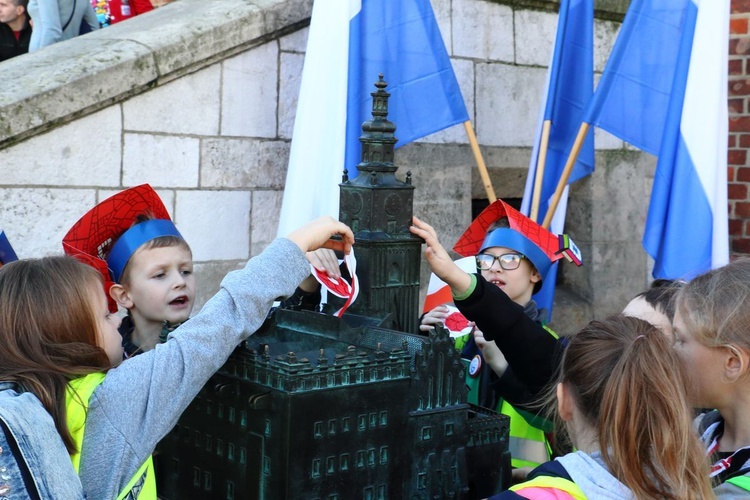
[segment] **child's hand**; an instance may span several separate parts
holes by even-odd
[[[433,227],[414,216],[413,219],[413,225],[409,228],[412,233],[424,239],[427,246],[425,250],[425,257],[433,272],[441,279],[449,285],[454,295],[460,294],[466,291],[469,287],[471,283],[471,279],[468,274],[463,271],[456,265],[438,240],[436,233]]]
[[[494,341],[487,341],[484,336],[481,330],[475,328],[473,332],[474,339],[477,346],[481,351],[485,360],[499,377],[503,375],[508,366],[508,363],[503,354]]]
[[[427,332],[433,328],[437,323],[443,323],[448,316],[449,309],[444,305],[440,305],[425,314],[422,319],[421,323],[419,327],[420,331]]]
[[[306,256],[311,265],[317,269],[325,272],[330,277],[338,279],[341,275],[338,258],[336,256],[333,250],[326,248],[321,248],[307,253]]]
[[[329,216],[324,216],[316,219],[290,233],[286,237],[293,242],[305,253],[313,251],[321,248],[326,248],[334,250],[342,251],[346,254],[350,253],[351,247],[354,243],[354,235],[349,227]],[[330,236],[341,235],[341,241],[332,240]]]
[[[339,279],[341,275],[338,259],[333,250],[325,248],[321,248],[307,253],[306,257],[312,266],[319,270],[323,271],[329,276],[335,279]],[[317,291],[321,285],[312,274],[300,283],[299,288],[306,292],[311,293]]]

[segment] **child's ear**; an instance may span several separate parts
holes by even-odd
[[[558,383],[556,387],[556,392],[558,407],[558,412],[561,419],[565,422],[572,421],[574,404],[571,392],[567,386],[562,383]]]
[[[725,351],[725,363],[724,361],[725,379],[730,382],[733,382],[745,377],[750,367],[750,354],[746,349],[730,344],[723,347]]]
[[[537,270],[536,269],[532,269],[531,277],[530,281],[532,282],[530,283],[538,283],[540,280],[541,282],[541,276]]]
[[[119,306],[129,310],[133,307],[133,302],[129,295],[128,290],[120,284],[115,284],[110,288],[109,293],[113,300],[117,302]]]

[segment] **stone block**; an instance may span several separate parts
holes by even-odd
[[[283,37],[279,38],[279,46],[281,51],[286,52],[291,52],[304,54],[306,50],[309,33],[309,27],[305,27],[301,29]]]
[[[118,186],[120,182],[121,130],[121,114],[119,106],[112,106],[101,111],[55,129],[47,133],[35,136],[10,148],[0,150],[0,185],[91,186]]]
[[[249,258],[250,222],[250,193],[246,191],[178,191],[176,195],[175,208],[175,223],[181,233],[192,247],[194,261],[229,260],[240,260]]]
[[[259,255],[277,236],[277,230],[283,195],[283,191],[260,191],[253,191],[252,200],[251,225],[251,241],[250,252],[251,256]]]
[[[512,66],[503,64],[476,64],[476,101],[482,104],[476,109],[476,132],[480,144],[487,146],[531,146],[534,138],[547,69]]]
[[[128,131],[155,132],[177,134],[217,135],[219,130],[220,65],[215,64],[207,68],[141,94],[123,103],[124,127]]]
[[[531,148],[513,148],[483,147],[482,151],[487,167],[488,172],[496,197],[504,199],[513,198],[522,198],[524,191]],[[472,171],[472,199],[487,199],[487,194],[478,167],[474,163]]]
[[[278,44],[274,40],[226,60],[222,63],[221,134],[225,136],[256,137],[277,137],[276,111],[278,96],[277,92],[278,66]]]
[[[618,150],[624,148],[625,144],[622,140],[606,131],[595,126],[594,133],[595,148],[598,150]]]
[[[280,81],[278,109],[278,137],[286,139],[291,139],[293,134],[293,130],[299,95],[304,61],[304,55],[296,53],[286,53],[282,52],[280,58]]]
[[[621,23],[601,20],[595,20],[594,27],[594,71],[599,73],[603,71],[610,54],[620,28]]]
[[[45,131],[70,120],[70,115],[84,109],[100,109],[110,105],[112,101],[142,89],[157,78],[154,56],[146,48],[131,41],[93,40],[87,35],[46,47],[42,50],[27,54],[22,58],[14,58],[3,62],[3,84],[0,90],[0,144],[9,143],[16,137],[24,137],[33,131]],[[106,149],[107,154],[113,154],[112,150]]]
[[[196,291],[195,304],[190,316],[195,316],[210,298],[219,291],[221,282],[226,275],[230,272],[242,268],[245,264],[247,260],[212,262],[196,263],[194,266],[194,272],[196,283]]]
[[[496,197],[501,199],[518,198],[522,198],[523,196],[528,169],[524,167],[488,167],[488,173],[492,187]],[[474,167],[471,172],[472,176],[472,182],[471,195],[472,199],[487,199],[488,195],[479,171],[477,167]]]
[[[0,197],[3,201],[0,205],[0,220],[9,240],[19,258],[37,258],[53,254],[62,254],[62,238],[77,220],[90,208],[95,204],[96,191],[91,189],[30,188],[0,188]]]
[[[180,187],[193,188],[198,187],[200,154],[200,140],[192,137],[126,133],[124,137],[123,172],[123,184],[128,185],[136,185],[144,183],[148,183],[155,187]]]
[[[449,55],[452,54],[452,31],[451,8],[451,0],[431,0],[433,11],[446,48]]]
[[[469,119],[474,123],[474,104],[475,100],[474,89],[474,65],[473,61],[460,59],[452,59],[451,62],[469,115]],[[419,142],[442,143],[452,143],[467,144],[469,143],[464,124],[457,124],[420,139]]]
[[[471,0],[453,0],[452,9],[453,43],[453,50],[452,55],[457,56],[474,58],[482,60],[513,62],[515,60],[514,43],[513,11],[511,7],[491,2]]]
[[[238,47],[249,47],[273,38],[272,34],[310,17],[313,0],[264,0],[260,2],[250,2],[242,0],[223,0],[219,2],[206,2],[202,0],[180,0],[153,11],[89,35],[93,39],[127,39],[143,45],[154,52],[160,78],[172,78],[193,70],[196,64],[225,57],[229,54],[238,52]]]
[[[526,10],[516,10],[514,27],[516,52],[515,57],[515,63],[521,65],[548,66],[550,62],[556,35],[558,17],[557,13]]]
[[[414,214],[434,227],[441,242],[454,258],[459,257],[450,250],[471,220],[471,172],[473,161],[469,147],[463,146],[413,143],[396,150],[397,177],[403,179],[407,171],[412,171],[412,182],[415,187],[414,200]],[[430,270],[423,258],[420,274],[420,303],[423,303],[429,280]]]
[[[213,188],[262,188],[281,189],[285,183],[286,173],[289,157],[289,143],[284,141],[274,141],[251,139],[240,139],[216,138],[218,139],[203,139],[201,155],[201,186]]]
[[[597,152],[596,157],[597,168],[593,174],[572,185],[565,230],[577,241],[582,240],[602,242],[626,241],[630,240],[639,241],[642,234],[645,221],[648,195],[645,191],[646,187],[644,171],[646,167],[638,158],[644,153],[621,151]]]

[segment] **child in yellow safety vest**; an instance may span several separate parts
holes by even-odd
[[[494,496],[490,500],[535,499],[565,500],[653,498],[695,500],[713,498],[707,463],[691,422],[692,412],[688,405],[685,386],[686,374],[680,365],[670,339],[650,323],[633,317],[615,316],[602,321],[593,321],[572,337],[563,356],[560,376],[555,387],[558,415],[564,423],[576,451],[539,466],[530,473],[526,482],[512,486],[509,490]]]
[[[510,417],[510,451],[513,468],[534,467],[550,459],[550,447],[544,434],[552,431],[551,423],[537,414],[538,410],[531,405],[538,400],[540,392],[553,377],[561,347],[556,334],[544,326],[545,311],[539,310],[532,297],[540,288],[553,263],[563,257],[562,239],[546,230],[499,199],[482,212],[466,231],[454,248],[458,254],[473,256],[476,274],[471,274],[449,259],[430,226],[415,218],[412,231],[426,240],[428,247],[425,253],[434,273],[450,286],[455,302],[468,319],[477,322],[474,334],[462,348],[462,357],[468,361],[467,382],[470,390],[469,401],[498,411]],[[475,342],[480,330],[491,339],[497,337],[515,337],[531,364],[514,361],[515,351],[511,352],[508,360],[504,357],[505,351],[496,347],[494,342]],[[445,306],[437,306],[423,316],[421,329],[428,329],[438,322],[447,322],[449,311]],[[472,309],[483,309],[486,315],[474,314]],[[467,312],[465,303],[477,303]],[[532,354],[539,345],[538,356]],[[538,345],[529,341],[538,338]]]
[[[261,325],[277,297],[289,296],[309,273],[310,265],[304,254],[322,246],[349,253],[354,240],[351,229],[328,216],[310,223],[271,244],[264,252],[250,260],[244,268],[230,273],[222,281],[220,290],[193,318],[170,333],[166,342],[147,352],[124,361],[121,337],[117,330],[121,320],[110,312],[101,273],[68,255],[13,262],[0,268],[0,343],[3,347],[0,379],[36,396],[50,415],[79,475],[86,498],[155,500],[157,496],[149,463],[156,444],[171,430],[179,417],[214,372],[220,368],[237,345]],[[340,234],[341,240],[329,239]]]

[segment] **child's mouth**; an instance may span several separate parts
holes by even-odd
[[[174,305],[179,306],[187,304],[188,300],[187,296],[180,296],[169,303],[170,305]]]
[[[501,287],[505,286],[506,283],[504,281],[500,280],[493,280],[489,282],[499,287]]]

